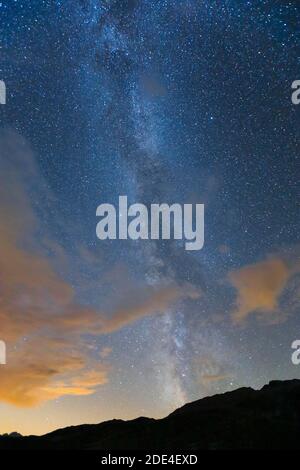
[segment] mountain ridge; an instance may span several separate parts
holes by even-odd
[[[0,449],[50,449],[145,450],[163,450],[240,449],[272,449],[285,448],[296,449],[300,447],[300,379],[292,379],[284,381],[274,380],[263,386],[260,390],[244,387],[231,391],[206,397],[186,404],[175,410],[164,418],[157,419],[145,417],[139,417],[128,421],[115,419],[96,424],[84,424],[58,429],[41,436],[21,436],[16,433],[12,436],[0,436]]]

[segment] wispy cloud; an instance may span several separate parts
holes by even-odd
[[[257,263],[245,266],[229,273],[229,282],[233,285],[237,292],[236,307],[232,314],[232,319],[234,323],[239,324],[243,323],[248,317],[254,315],[259,316],[271,322],[276,322],[281,321],[281,316],[279,310],[279,303],[281,296],[284,292],[293,276],[300,270],[298,264],[283,255],[277,254]]]

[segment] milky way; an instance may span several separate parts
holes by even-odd
[[[175,286],[196,291],[196,296],[184,296],[165,306],[160,315],[150,314],[107,335],[84,335],[96,355],[107,349],[110,367],[108,382],[91,397],[80,397],[80,416],[73,412],[71,422],[146,414],[159,417],[185,402],[208,394],[230,390],[242,385],[260,386],[270,379],[300,376],[290,360],[290,343],[300,334],[299,313],[299,271],[296,261],[299,257],[299,141],[297,129],[300,109],[291,103],[291,83],[299,77],[299,7],[296,2],[168,0],[108,0],[24,1],[1,1],[1,78],[5,79],[8,91],[8,103],[0,108],[1,126],[12,129],[31,145],[43,186],[34,202],[34,210],[39,220],[41,237],[47,237],[64,251],[67,263],[56,268],[74,289],[79,303],[104,311],[109,318],[119,307],[134,308],[141,292]],[[96,237],[96,207],[105,201],[117,205],[119,195],[127,195],[130,203],[205,203],[205,246],[200,252],[186,252],[183,243],[176,241],[99,241]],[[275,266],[277,277],[263,293],[255,291],[265,286],[252,280],[270,278],[273,265],[267,263],[270,259],[280,260]],[[44,420],[55,407],[61,413],[67,399],[63,396],[41,411]],[[259,299],[250,305],[247,295]],[[48,427],[58,427],[55,418]]]

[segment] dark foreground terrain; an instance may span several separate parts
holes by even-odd
[[[157,420],[142,417],[131,421],[114,420],[94,425],[81,425],[58,430],[40,437],[33,436],[23,437],[17,435],[5,436],[0,436],[0,449],[88,449],[107,450],[126,449],[145,450],[163,450],[240,449],[295,449],[300,448],[300,380],[274,381],[257,391],[250,388],[243,388],[223,394],[205,398],[185,405],[165,418]]]

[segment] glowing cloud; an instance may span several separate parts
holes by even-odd
[[[277,312],[279,298],[286,286],[289,279],[293,273],[286,262],[282,259],[273,257],[255,264],[246,266],[230,273],[228,278],[237,291],[237,305],[236,309],[232,314],[232,319],[234,323],[240,323],[244,321],[251,315],[257,314],[269,316]]]

